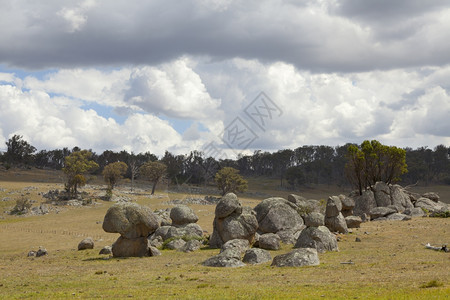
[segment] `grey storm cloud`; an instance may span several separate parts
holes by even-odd
[[[55,1],[35,2],[20,0],[16,1],[1,1],[0,22],[0,64],[27,69],[42,69],[59,67],[141,65],[155,65],[184,55],[199,56],[215,60],[223,60],[238,57],[266,62],[283,61],[314,72],[347,72],[446,64],[450,63],[449,24],[450,4],[440,1],[324,1],[320,2],[300,1],[210,1],[206,0],[196,1]],[[422,42],[425,36],[428,43]]]

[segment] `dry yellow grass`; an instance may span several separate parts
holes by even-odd
[[[165,250],[160,257],[119,259],[106,259],[97,252],[105,245],[110,245],[119,235],[104,232],[100,226],[110,202],[98,201],[97,205],[86,207],[66,208],[43,216],[21,217],[2,215],[0,222],[0,299],[38,298],[125,298],[130,297],[151,299],[282,299],[303,298],[372,299],[376,298],[397,299],[448,299],[450,292],[450,254],[425,249],[424,243],[439,245],[450,241],[450,219],[418,218],[408,221],[365,222],[360,229],[355,229],[352,234],[344,235],[339,243],[339,252],[320,254],[321,266],[301,268],[274,268],[267,264],[234,269],[202,267],[201,263],[219,250],[204,249],[188,254]],[[0,198],[11,196],[8,192],[22,193],[27,186],[37,187],[26,195],[36,201],[43,201],[39,194],[54,188],[61,188],[61,184],[36,182],[30,173],[28,181],[0,180],[0,188],[8,189],[0,194]],[[160,191],[157,196],[151,198],[146,194],[131,196],[138,202],[154,209],[169,207],[166,202],[171,199],[184,197],[184,194],[167,194]],[[199,224],[211,233],[214,206],[192,205],[200,218]],[[86,236],[92,236],[97,242],[94,250],[76,251],[78,242]],[[28,250],[36,250],[40,246],[45,246],[50,256],[38,258],[26,257]],[[263,199],[243,198],[243,204],[253,206]],[[282,250],[271,252],[272,256],[290,251],[291,246],[284,246]],[[434,280],[439,283],[437,287],[422,288],[429,285]],[[321,192],[313,198],[320,199],[329,196]],[[350,260],[354,261],[354,265],[340,264]],[[358,236],[363,242],[354,242]]]

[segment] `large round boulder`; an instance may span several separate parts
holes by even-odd
[[[104,218],[103,225],[103,230],[112,233],[120,233],[123,237],[131,239],[142,237],[146,237],[155,231],[159,226],[158,220],[156,217],[148,207],[137,205],[139,204],[126,202],[124,203],[117,203],[109,208]]]
[[[198,217],[193,210],[189,207],[185,205],[180,205],[171,209],[170,213],[170,217],[173,225],[183,225],[191,223],[195,223],[198,221]]]
[[[298,207],[293,203],[283,198],[277,197],[273,197],[271,198],[265,199],[254,208],[259,227],[258,230],[263,233],[276,233],[280,231],[296,227],[303,225],[303,220],[298,211]]]
[[[317,227],[309,227],[303,230],[300,235],[294,247],[295,248],[315,248],[318,252],[323,253],[327,251],[338,251],[338,248],[336,236],[332,233],[330,231],[327,227],[323,226]]]

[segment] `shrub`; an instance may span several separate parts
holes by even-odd
[[[30,200],[28,198],[24,197],[21,197],[16,200],[16,204],[10,214],[16,214],[20,215],[25,213],[31,208],[32,204]]]
[[[421,285],[420,288],[428,288],[439,287],[443,286],[443,283],[438,281],[439,280],[432,280],[428,282]]]

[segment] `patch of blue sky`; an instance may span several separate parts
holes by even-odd
[[[158,116],[160,119],[168,121],[168,122],[171,126],[173,128],[179,133],[182,134],[189,128],[190,128],[195,121],[191,120],[183,119],[169,118],[163,115],[158,115]],[[199,125],[199,131],[200,129],[200,123],[198,123]],[[204,128],[204,126],[201,127]]]
[[[122,115],[115,112],[114,107],[110,106],[103,105],[93,102],[87,102],[81,106],[82,109],[87,110],[91,109],[95,111],[98,115],[107,119],[110,118],[114,119],[117,123],[122,125],[126,121],[127,117],[126,115]]]
[[[48,74],[57,72],[57,69],[34,70],[28,70],[12,68],[8,68],[8,67],[2,64],[0,64],[0,72],[5,73],[10,73],[14,74],[15,77],[22,79],[26,78],[28,76],[32,76],[40,80],[44,80]]]

